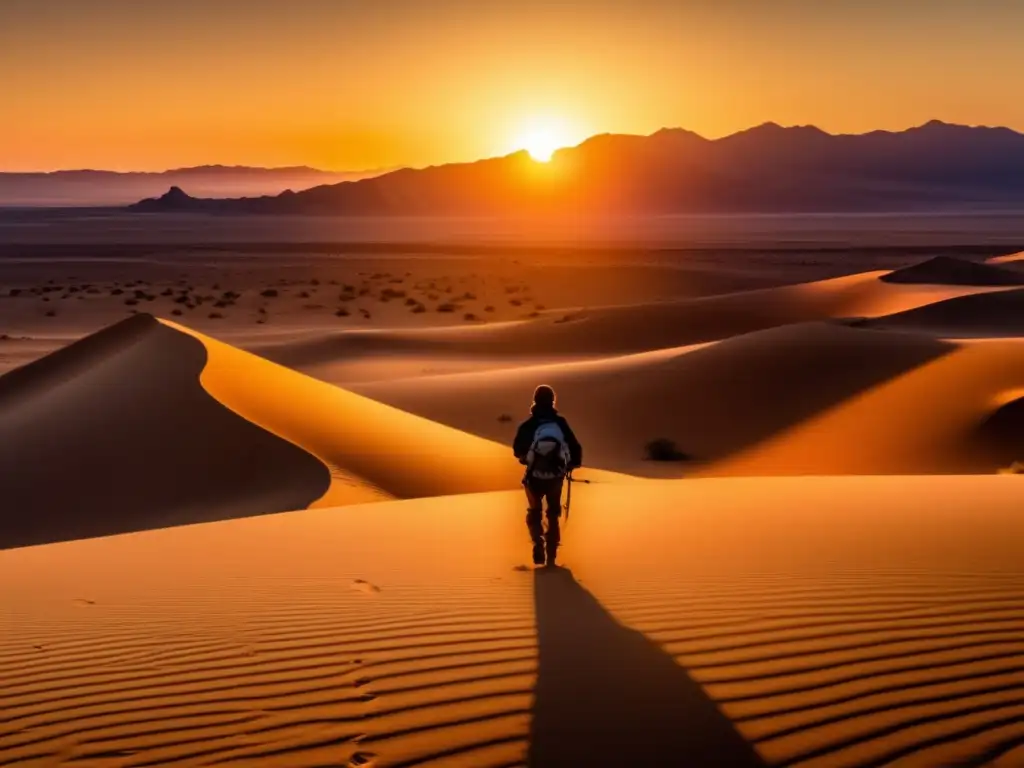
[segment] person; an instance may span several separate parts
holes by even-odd
[[[565,477],[568,473],[582,464],[582,448],[568,423],[555,409],[556,395],[549,385],[539,385],[534,392],[530,417],[519,426],[513,444],[513,455],[526,467],[523,482],[528,504],[526,522],[533,544],[533,562],[538,565],[548,564],[554,566],[560,539],[561,496]],[[547,532],[545,536],[542,518],[542,504],[546,501]]]

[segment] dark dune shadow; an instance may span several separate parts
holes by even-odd
[[[0,377],[0,550],[303,508],[323,494],[330,482],[329,469],[314,456],[237,415],[207,393],[199,380],[208,358],[205,347],[196,339],[140,314],[78,341],[39,360]]]
[[[540,655],[527,764],[535,768],[552,768],[566,766],[765,766],[764,762],[695,681],[669,655],[642,634],[621,625],[563,568],[535,571],[534,591]]]

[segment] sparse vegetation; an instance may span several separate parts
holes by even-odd
[[[466,321],[476,321],[480,319],[473,313],[466,313],[463,318]]]
[[[492,305],[488,305],[484,307],[484,311],[490,313],[496,312],[495,311],[495,307]]]
[[[506,413],[502,413],[498,418],[498,421],[502,423],[507,423],[512,421],[513,419],[511,415]]]
[[[440,313],[451,313],[456,311],[457,307],[454,303],[447,302],[439,305],[436,311]]]
[[[277,289],[265,289],[259,294],[265,298],[273,298],[278,297],[279,293]]]
[[[654,461],[667,462],[684,461],[689,459],[689,456],[680,450],[677,446],[675,442],[670,439],[661,437],[652,440],[645,445],[645,457],[649,460]]]
[[[343,307],[338,309],[334,314],[338,317],[346,317],[350,315],[350,311],[346,308]]]
[[[179,316],[183,315],[183,311],[182,310],[178,308],[174,308],[171,312],[171,314],[175,316]]]
[[[223,319],[224,315],[222,313],[218,312],[212,312],[208,315],[209,319]]]

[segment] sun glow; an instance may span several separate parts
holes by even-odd
[[[535,161],[545,163],[550,161],[555,151],[572,143],[570,133],[562,121],[551,119],[537,119],[526,125],[517,143],[520,149],[525,149]]]

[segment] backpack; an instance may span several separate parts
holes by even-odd
[[[526,457],[526,465],[531,476],[538,479],[553,479],[565,476],[570,460],[570,452],[562,430],[556,421],[547,421],[540,424],[535,431],[533,441]]]

